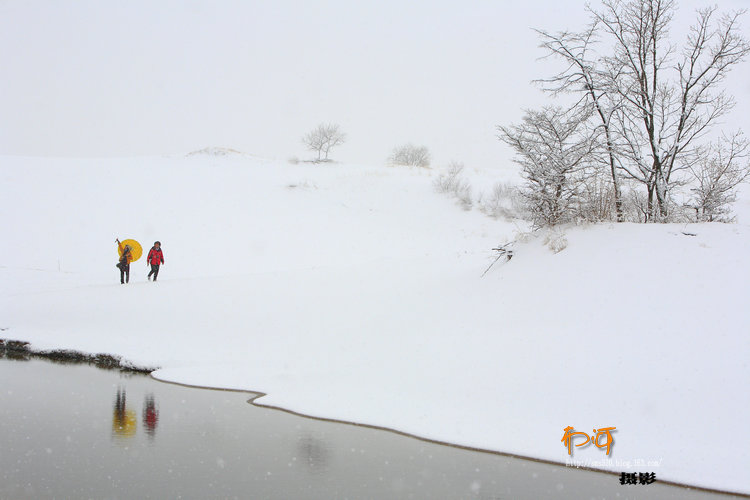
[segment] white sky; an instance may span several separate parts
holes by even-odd
[[[454,159],[482,167],[507,165],[511,154],[496,138],[496,125],[518,121],[524,109],[544,105],[547,98],[529,82],[552,73],[556,66],[543,56],[531,27],[553,30],[580,29],[588,20],[582,0],[363,1],[247,0],[0,0],[0,154],[47,156],[122,156],[182,153],[210,146],[230,147],[267,157],[309,157],[299,138],[320,121],[340,123],[349,141],[332,152],[335,160],[373,164],[383,163],[394,146],[408,141],[429,146],[436,166]],[[726,86],[739,102],[726,124],[732,128],[742,127],[750,115],[750,62],[733,72]],[[693,21],[692,9],[711,2],[684,0],[674,25],[675,35]],[[719,0],[720,9],[750,7],[750,0]],[[743,20],[743,33],[750,38],[750,13]]]

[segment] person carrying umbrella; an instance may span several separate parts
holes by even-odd
[[[119,239],[115,239],[118,245],[120,255],[120,259],[117,266],[120,270],[120,274],[121,284],[129,283],[129,277],[130,263],[133,259],[133,257],[130,245],[123,245]]]

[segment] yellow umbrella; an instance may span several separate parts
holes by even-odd
[[[132,259],[131,258],[131,262],[137,261],[141,257],[142,253],[142,248],[140,244],[135,240],[131,239],[127,239],[121,242],[123,250],[126,245],[130,246]],[[118,253],[121,258],[122,255],[122,251],[118,245]]]

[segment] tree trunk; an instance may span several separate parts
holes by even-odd
[[[610,124],[611,122],[602,108],[593,90],[593,84],[589,84],[589,94],[590,94],[603,125],[606,139],[607,152],[609,158],[610,170],[615,196],[615,202],[616,218],[617,222],[623,222],[624,218],[622,208],[622,199],[620,183],[618,178],[614,148],[611,136]]]
[[[647,200],[647,205],[646,218],[645,222],[651,222],[653,217],[654,209],[653,201],[654,193],[654,186],[652,182],[647,183],[647,191],[648,195]]]
[[[608,138],[607,145],[609,154],[611,175],[613,184],[615,198],[616,222],[624,222],[624,217],[622,207],[622,198],[621,189],[615,163],[615,159],[611,144]]]
[[[667,181],[663,178],[661,170],[656,175],[655,189],[654,190],[656,194],[658,208],[661,221],[665,222],[669,216],[668,211],[667,188]]]

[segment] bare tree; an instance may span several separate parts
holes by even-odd
[[[676,171],[700,164],[704,159],[699,142],[717,121],[733,107],[735,101],[718,86],[733,67],[744,59],[750,50],[750,43],[739,33],[738,18],[744,11],[727,14],[714,21],[716,8],[701,9],[682,50],[676,56],[668,39],[668,30],[675,8],[675,0],[604,0],[602,11],[591,10],[595,20],[614,41],[614,54],[604,59],[609,67],[617,70],[610,73],[609,91],[618,93],[623,103],[617,112],[619,137],[625,161],[619,163],[629,177],[646,185],[648,220],[668,217],[669,197]]]
[[[747,159],[750,152],[750,142],[738,132],[730,137],[725,137],[710,147],[708,155],[702,155],[699,164],[690,166],[690,171],[696,181],[696,186],[691,191],[693,195],[690,207],[694,209],[697,221],[729,221],[729,205],[736,200],[736,191],[739,184],[750,177],[750,163]]]
[[[720,118],[733,108],[735,102],[721,87],[721,83],[734,66],[740,63],[750,51],[750,42],[740,34],[738,19],[745,11],[733,12],[719,16],[716,8],[698,10],[696,22],[681,49],[675,49],[667,36],[675,8],[675,0],[603,0],[601,10],[589,9],[593,19],[590,26],[580,33],[539,31],[546,54],[560,58],[567,65],[557,75],[536,81],[554,96],[564,93],[581,96],[572,106],[576,109],[590,108],[598,132],[596,155],[609,171],[617,221],[624,220],[623,180],[631,180],[645,186],[645,196],[630,196],[631,200],[643,201],[645,221],[667,220],[674,205],[672,193],[683,185],[685,177],[680,172],[708,166],[713,160],[705,156],[715,149],[706,147],[703,140]],[[598,54],[595,48],[603,46],[607,54]],[[592,192],[605,193],[601,186]]]
[[[566,64],[566,68],[551,78],[536,80],[548,91],[555,95],[563,93],[573,93],[580,94],[581,98],[574,106],[589,106],[593,108],[592,117],[596,117],[597,124],[594,129],[601,134],[600,148],[611,179],[612,187],[612,199],[615,208],[616,220],[621,223],[624,219],[621,182],[619,176],[615,134],[611,117],[619,110],[622,100],[618,93],[611,91],[609,83],[612,79],[613,71],[607,71],[606,66],[596,59],[596,54],[592,51],[597,31],[598,24],[595,20],[588,29],[580,33],[563,32],[553,33],[537,30],[542,40],[541,46],[551,55],[561,58]],[[607,207],[598,207],[605,212]]]
[[[516,161],[522,168],[526,183],[522,193],[527,200],[533,223],[538,227],[551,226],[577,219],[576,209],[580,204],[581,185],[588,175],[594,142],[583,125],[588,117],[564,111],[560,107],[546,108],[541,111],[527,111],[521,124],[508,127],[499,127],[501,140],[513,147],[517,155]]]
[[[428,148],[424,146],[416,146],[412,144],[406,144],[401,146],[395,147],[388,160],[391,165],[415,166],[420,167],[429,167],[431,158]]]
[[[340,129],[339,124],[320,124],[303,137],[302,141],[309,151],[317,152],[317,162],[325,161],[329,161],[329,152],[334,147],[343,144],[346,139],[346,135]]]

